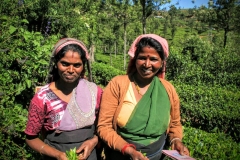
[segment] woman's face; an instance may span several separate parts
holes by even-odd
[[[60,59],[57,63],[58,73],[60,77],[63,81],[68,83],[72,83],[79,79],[80,76],[84,66],[79,53],[71,50],[70,50],[66,52],[63,58]]]
[[[162,61],[159,54],[158,53],[154,48],[147,46],[145,48],[144,46],[141,52],[140,52],[136,58],[136,67],[137,71],[140,76],[141,77],[145,79],[150,79],[154,77],[158,72],[159,70],[162,66]]]

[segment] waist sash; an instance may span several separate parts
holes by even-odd
[[[162,153],[161,152],[163,148],[164,144],[165,146],[165,141],[167,136],[164,132],[159,139],[153,143],[146,146],[138,143],[127,140],[127,142],[128,142],[135,145],[137,150],[140,151],[142,152],[140,153],[146,154],[146,155],[150,160],[154,160],[150,158],[153,158],[160,155],[160,157]]]
[[[76,147],[76,149],[85,141],[88,139],[89,139],[93,138],[94,134],[94,129],[95,129],[94,125],[92,125],[87,127],[71,131],[66,131],[58,133],[53,131],[54,132],[51,132],[46,135],[46,140],[45,138],[44,142],[53,147],[59,150],[64,152],[68,150],[72,149]]]
[[[137,143],[127,140],[127,142],[135,145],[137,150],[142,152],[144,154],[150,159],[148,160],[160,160],[161,156],[162,156],[162,152],[161,152],[165,144],[165,142],[167,135],[164,133],[163,133],[158,140],[153,143],[146,146],[141,144]],[[106,160],[131,160],[131,158],[129,156],[125,155],[124,156],[121,152],[111,149],[107,146],[105,148],[105,152]]]

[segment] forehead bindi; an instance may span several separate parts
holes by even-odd
[[[156,56],[160,56],[158,52],[153,48],[148,46],[144,47],[143,47],[141,52],[138,54],[141,56],[145,56],[149,57]]]

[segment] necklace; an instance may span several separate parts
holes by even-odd
[[[134,83],[137,90],[138,94],[142,95],[140,92],[140,88],[136,81],[135,82],[135,78],[133,76]]]

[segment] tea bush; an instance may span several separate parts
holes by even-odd
[[[122,74],[126,74],[126,72],[124,71],[119,70],[113,67],[103,63],[98,63],[96,62],[92,64],[92,71],[93,79],[95,83],[102,86],[102,87],[106,86],[111,79],[115,76]]]
[[[24,131],[27,119],[27,107],[34,93],[35,86],[43,84],[46,76],[50,51],[54,45],[53,41],[56,42],[57,36],[46,38],[38,32],[30,32],[23,27],[15,27],[16,24],[10,22],[17,22],[18,18],[6,17],[1,21],[0,28],[6,31],[1,33],[0,41],[1,43],[0,76],[0,94],[0,135],[0,159],[8,160],[9,159],[33,159],[35,153],[26,146],[25,142]],[[21,23],[29,23],[25,20],[22,20]]]
[[[180,96],[181,102],[181,111],[183,119],[183,123],[190,122],[193,127],[199,127],[204,130],[210,132],[213,130],[218,130],[230,135],[238,142],[240,141],[239,137],[240,129],[239,120],[240,98],[240,94],[239,89],[240,83],[239,79],[240,75],[240,55],[235,52],[234,53],[232,48],[221,48],[214,44],[211,44],[195,36],[186,37],[186,40],[182,42],[186,44],[183,48],[179,47],[171,47],[169,57],[167,61],[167,79],[173,82]]]
[[[191,156],[197,159],[198,160],[236,160],[240,159],[240,144],[235,142],[232,138],[223,133],[210,133],[203,131],[202,130],[190,127],[184,127],[184,134],[183,143],[187,146],[190,151]]]
[[[196,36],[187,37],[185,41],[183,41],[184,47],[170,47],[170,54],[167,60],[167,79],[169,80],[178,81],[187,84],[191,85],[195,85],[202,84],[210,86],[217,84],[221,86],[232,85],[239,87],[240,85],[239,76],[240,78],[240,55],[231,48],[222,48],[217,45],[204,41]]]
[[[174,86],[176,87],[181,100],[181,114],[183,123],[190,122],[193,127],[197,128],[201,128],[201,129],[209,132],[216,131],[220,131],[230,135],[237,141],[239,142],[240,126],[239,122],[240,122],[239,112],[240,106],[240,93],[238,89],[233,87],[229,88],[225,87],[215,86],[210,87],[202,85],[196,86],[189,85],[182,83],[178,83],[174,82]]]
[[[117,54],[119,55],[110,54],[112,55],[108,54],[104,54],[100,53],[98,55],[97,53],[95,60],[97,61],[95,62],[102,63],[103,63],[113,67],[120,70],[124,70],[123,66],[124,64],[123,55]],[[127,55],[127,65],[128,63],[129,58]]]

